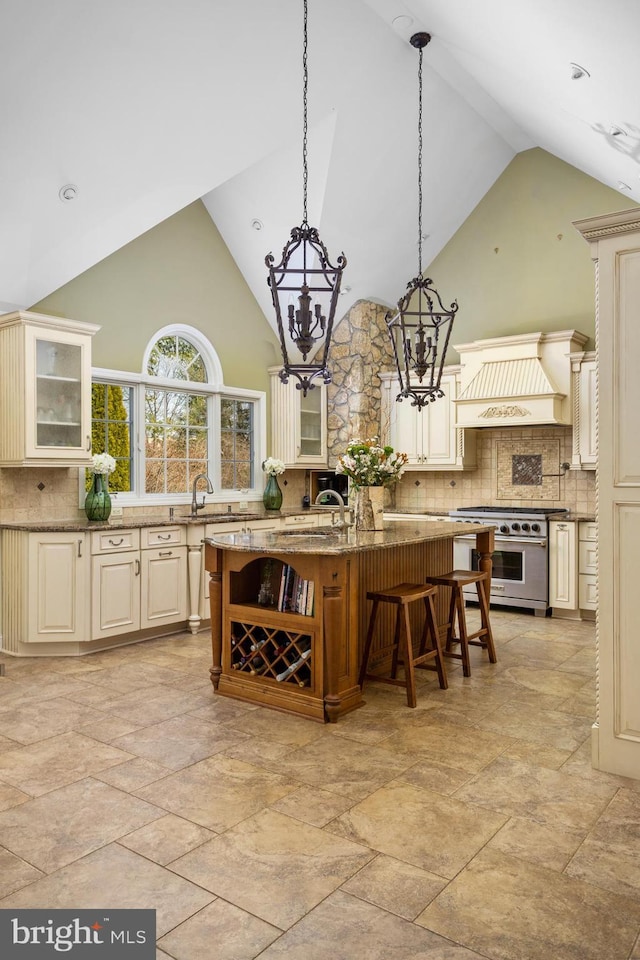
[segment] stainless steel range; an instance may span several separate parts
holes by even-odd
[[[562,515],[567,510],[555,508],[518,508],[497,506],[460,507],[449,512],[449,516],[457,521],[474,522],[495,526],[495,551],[493,555],[493,566],[490,601],[497,604],[533,609],[536,615],[545,617],[548,606],[548,518],[553,515]],[[454,566],[458,569],[478,569],[478,555],[474,547],[475,536],[467,535],[454,538]],[[477,597],[473,588],[465,591],[465,597],[471,600]]]

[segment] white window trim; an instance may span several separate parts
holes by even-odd
[[[98,367],[92,367],[92,380],[133,387],[135,395],[132,445],[134,470],[137,484],[143,474],[144,458],[144,416],[143,389],[154,385],[162,389],[206,394],[212,401],[209,458],[213,465],[214,494],[206,495],[207,504],[224,504],[239,501],[262,502],[263,482],[260,466],[266,457],[266,392],[224,385],[221,365],[211,346],[195,329],[185,325],[175,324],[163,328],[154,335],[144,354],[144,372],[153,346],[162,336],[179,335],[191,340],[200,352],[213,379],[205,384],[150,376],[146,374]],[[254,403],[254,446],[255,466],[254,487],[246,492],[239,490],[220,490],[220,463],[212,446],[220,443],[220,398],[245,399]],[[179,494],[141,494],[137,492],[111,494],[116,505],[124,507],[191,505],[191,493]],[[85,484],[85,468],[79,469],[79,508],[83,507],[86,495]],[[204,492],[199,487],[199,496]]]
[[[223,373],[219,358],[212,344],[196,328],[183,324],[171,324],[160,329],[148,343],[143,355],[142,370],[142,378],[148,377],[154,382],[161,382],[160,378],[148,376],[147,371],[150,354],[158,341],[164,337],[173,337],[177,336],[189,341],[198,349],[206,368],[208,377],[207,386],[214,389],[223,387]],[[170,380],[173,385],[180,381]]]

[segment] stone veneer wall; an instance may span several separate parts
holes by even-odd
[[[351,438],[369,438],[380,434],[381,392],[378,374],[383,370],[393,369],[394,363],[385,321],[387,310],[383,305],[368,301],[357,301],[335,328],[329,360],[333,381],[327,388],[328,418],[328,460],[330,468],[334,466]]]

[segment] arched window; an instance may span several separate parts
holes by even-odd
[[[148,344],[143,356],[142,373],[127,381],[127,375],[113,371],[94,371],[93,452],[112,452],[119,465],[110,488],[140,500],[177,502],[190,498],[197,475],[206,474],[211,478],[215,492],[212,500],[228,500],[242,492],[242,498],[258,497],[259,470],[255,469],[264,457],[265,435],[264,393],[246,389],[226,388],[223,383],[222,368],[215,349],[199,330],[181,323],[160,329]],[[123,415],[116,423],[106,416],[113,410]],[[114,398],[126,398],[126,403],[109,403]]]

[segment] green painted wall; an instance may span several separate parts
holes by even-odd
[[[587,244],[572,225],[574,220],[636,206],[628,197],[606,186],[537,147],[517,155],[445,247],[424,273],[431,277],[445,304],[457,299],[459,306],[451,341],[457,345],[477,339],[527,332],[577,329],[593,337],[595,329],[594,304],[594,269]],[[446,361],[457,362],[458,354],[450,349]],[[428,211],[423,212],[428,225]],[[587,348],[594,347],[593,338]]]
[[[278,341],[235,263],[203,204],[198,200],[131,242],[30,308],[39,312],[98,324],[102,327],[93,340],[92,358],[93,366],[140,372],[145,348],[156,330],[170,323],[186,323],[202,331],[215,347],[221,361],[225,385],[268,390],[267,366],[279,362]]]

